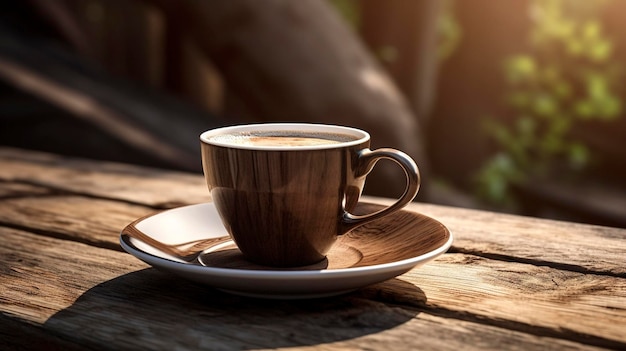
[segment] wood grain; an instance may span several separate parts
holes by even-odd
[[[621,332],[621,327],[626,321],[626,280],[616,277],[588,274],[518,263],[495,260],[464,254],[447,254],[434,261],[403,276],[409,287],[417,286],[427,294],[428,304],[416,303],[423,308],[470,313],[478,318],[493,321],[510,321],[501,323],[515,323],[523,328],[536,329],[562,336],[561,328],[566,325],[568,330],[584,335],[600,335],[604,338],[626,343],[626,339]],[[147,211],[124,203],[71,196],[63,199],[47,198],[14,199],[0,202],[0,214],[23,227],[46,232],[63,232],[75,236],[76,240],[105,246],[102,242],[112,241],[117,245],[118,235],[126,220]],[[398,301],[410,300],[415,292],[410,288],[407,296]],[[26,222],[33,215],[39,219],[35,222]],[[100,215],[93,214],[101,209]]]
[[[623,328],[626,323],[626,279],[607,276],[586,274],[531,265],[505,262],[461,254],[446,254],[434,263],[408,273],[401,278],[420,286],[428,298],[427,305],[432,307],[474,314],[493,321],[506,321],[526,326],[529,330],[542,328],[557,333],[576,333],[601,336],[607,339],[619,341],[626,346],[626,337],[623,332]]]
[[[58,237],[119,250],[118,236],[122,228],[129,223],[137,218],[153,212],[153,209],[125,203],[75,196],[62,196],[17,198],[0,201],[0,223],[18,228],[22,228],[48,236]]]
[[[559,349],[626,349],[626,337],[621,330],[626,323],[626,279],[624,269],[625,231],[620,229],[555,221],[417,203],[408,207],[443,222],[456,237],[451,252],[398,278],[338,298],[296,302],[254,300],[228,295],[152,269],[130,255],[119,252],[118,234],[126,224],[159,208],[206,201],[196,190],[199,186],[206,195],[203,176],[160,171],[131,166],[70,159],[0,147],[0,349],[10,349],[29,338],[34,346],[43,339],[49,347],[131,349],[269,349],[274,348],[323,349]],[[366,201],[387,203],[391,200],[365,197]]]
[[[408,208],[440,220],[455,236],[454,249],[468,253],[502,259],[521,259],[546,265],[564,267],[573,270],[610,274],[623,277],[626,272],[623,255],[626,250],[626,235],[622,229],[548,220],[460,208],[456,208],[420,203],[411,203]],[[8,148],[0,148],[0,181],[36,184],[44,187],[92,196],[132,202],[160,208],[211,201],[202,175],[165,171],[129,165],[82,160],[41,153]],[[389,204],[392,200],[365,196],[364,201]],[[582,254],[569,254],[571,249]]]
[[[0,305],[5,315],[18,321],[38,324],[45,331],[72,343],[100,349],[152,349],[264,349],[284,347],[301,347],[319,350],[380,348],[405,349],[412,345],[429,349],[499,349],[505,345],[509,349],[596,349],[587,345],[544,335],[535,335],[482,323],[478,320],[467,320],[429,313],[429,309],[418,309],[385,302],[384,291],[387,286],[404,288],[404,294],[412,293],[419,301],[421,289],[428,289],[428,278],[417,287],[400,281],[382,283],[363,292],[337,298],[296,302],[274,301],[261,301],[228,295],[190,283],[152,269],[129,255],[88,245],[35,235],[22,231],[0,227],[0,257],[2,297]],[[392,301],[398,301],[392,292],[388,297]],[[370,295],[378,296],[378,301],[370,301]]]
[[[504,214],[478,210],[448,207],[421,203],[412,203],[407,208],[432,217],[440,221],[449,228],[455,237],[453,250],[488,257],[507,260],[523,260],[531,263],[552,266],[577,271],[626,277],[626,260],[624,256],[626,249],[626,231],[616,228]],[[388,199],[365,197],[369,201],[389,203]]]
[[[74,193],[105,198],[112,198],[159,208],[165,208],[194,203],[210,201],[210,196],[201,173],[195,174],[179,172],[172,172],[111,162],[93,161],[58,156],[51,154],[8,148],[0,148],[0,180],[9,182],[33,184],[57,190]]]
[[[53,193],[50,189],[33,185],[28,184],[24,184],[0,181],[0,200],[4,199],[20,197],[29,196],[40,196]]]

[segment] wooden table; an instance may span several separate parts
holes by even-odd
[[[110,163],[81,160],[0,147],[0,349],[43,349],[72,350],[95,349],[183,350],[280,349],[352,350],[481,349],[626,349],[626,230],[416,203],[409,207],[443,222],[456,236],[450,251],[431,262],[394,279],[345,295],[315,300],[289,301],[260,300],[231,295],[158,271],[119,249],[118,233],[130,221],[160,209],[210,201],[201,174],[185,174]],[[367,201],[389,201],[367,197]]]

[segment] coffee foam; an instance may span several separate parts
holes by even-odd
[[[335,144],[357,140],[358,138],[352,135],[337,133],[330,133],[310,131],[265,131],[243,132],[237,133],[216,135],[209,138],[211,141],[223,144],[257,146],[284,146],[288,147],[309,146]]]

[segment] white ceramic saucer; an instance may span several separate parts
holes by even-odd
[[[259,266],[246,261],[233,243],[229,240],[206,249],[199,259],[199,263],[187,263],[129,236],[128,232],[139,231],[163,243],[172,244],[191,242],[202,239],[227,237],[228,233],[223,226],[214,205],[209,202],[164,211],[135,221],[124,228],[120,236],[120,243],[124,250],[156,268],[167,270],[183,277],[227,292],[254,297],[290,299],[321,297],[341,294],[395,277],[429,261],[442,254],[451,246],[453,238],[448,229],[441,223],[422,214],[402,210],[376,221],[366,224],[339,238],[324,261],[311,266],[283,269]],[[360,203],[356,212],[366,213],[380,209],[381,205]]]

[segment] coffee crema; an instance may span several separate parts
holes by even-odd
[[[268,146],[273,147],[298,147],[336,144],[358,140],[357,137],[347,134],[333,133],[297,131],[260,131],[258,132],[244,132],[211,136],[209,140],[215,142],[225,144],[238,145],[259,146],[264,147]]]

